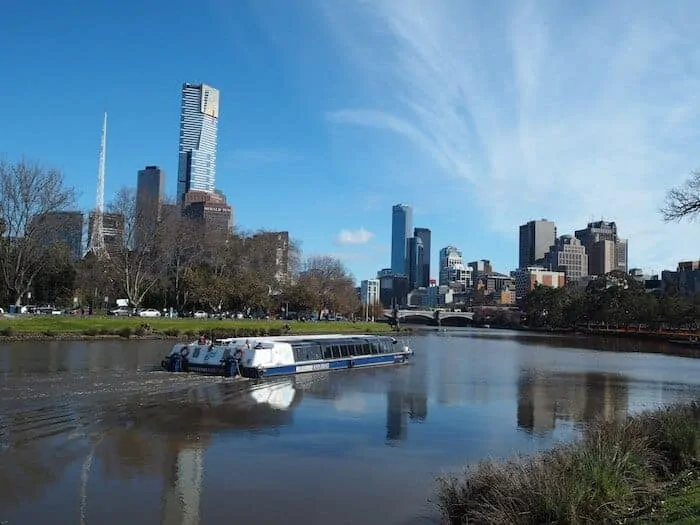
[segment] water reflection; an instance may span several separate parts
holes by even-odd
[[[220,378],[152,372],[149,368],[163,356],[161,343],[62,343],[39,348],[24,346],[0,348],[0,419],[0,523],[46,523],[59,513],[69,522],[116,524],[125,522],[183,524],[227,522],[232,514],[242,523],[406,523],[421,512],[435,475],[487,456],[505,457],[516,451],[527,453],[576,434],[573,423],[590,420],[598,414],[616,420],[648,403],[662,403],[691,398],[700,392],[700,361],[645,354],[600,353],[526,342],[503,332],[500,338],[474,338],[459,332],[414,338],[415,362],[408,366],[308,374],[284,379],[241,382]],[[402,492],[405,503],[386,506],[386,486]],[[347,493],[366,504],[347,511]],[[249,504],[242,509],[238,494]],[[114,509],[114,501],[129,502]]]
[[[609,420],[620,421],[624,420],[628,411],[628,380],[620,374],[598,373],[571,373],[526,369],[521,372],[518,381],[518,394],[517,423],[520,428],[535,434],[543,434],[554,430],[557,419],[576,423],[589,422],[598,417]]]

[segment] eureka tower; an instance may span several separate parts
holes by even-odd
[[[204,84],[195,84],[185,83],[182,87],[182,94],[180,124],[178,175],[177,196],[180,203],[184,202],[185,194],[191,190],[213,193],[215,188],[216,159],[219,107],[219,90]]]

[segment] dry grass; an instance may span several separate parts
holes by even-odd
[[[642,516],[658,503],[665,482],[681,472],[697,465],[700,458],[700,404],[692,403],[641,414],[621,424],[598,421],[589,426],[579,442],[559,446],[534,456],[517,458],[506,462],[484,461],[457,476],[446,476],[438,479],[437,505],[447,523],[524,524],[565,523],[572,524],[595,523],[619,523]]]

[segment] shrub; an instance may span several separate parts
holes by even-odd
[[[697,463],[700,458],[700,404],[695,403],[688,405],[680,405],[640,415],[619,424],[597,420],[587,428],[579,442],[554,448],[534,456],[514,459],[503,463],[484,461],[458,475],[438,477],[437,507],[450,523],[553,523],[618,522],[638,515],[658,499],[660,481]]]
[[[45,330],[44,332],[43,330],[43,335],[47,337],[54,337],[56,336],[56,332],[52,330]]]
[[[175,328],[169,328],[171,329],[166,329],[164,332],[165,335],[171,337],[176,337],[180,336],[180,330]]]
[[[131,337],[132,333],[132,329],[129,327],[125,327],[118,329],[116,332],[120,337],[127,338],[127,339]]]
[[[93,327],[85,329],[82,331],[83,335],[90,336],[96,336],[100,333],[99,330]]]
[[[0,331],[0,335],[7,337],[11,337],[15,334],[15,330],[13,327],[9,326]]]

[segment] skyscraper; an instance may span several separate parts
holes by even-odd
[[[549,252],[550,246],[555,245],[556,233],[556,227],[554,222],[544,219],[539,220],[532,220],[520,226],[519,233],[519,268],[525,268],[537,264],[542,264],[544,261],[545,254]]]
[[[409,289],[413,290],[419,287],[423,286],[423,273],[424,247],[420,237],[411,237],[408,241],[408,269],[407,269],[409,284]]]
[[[179,148],[178,179],[177,194],[180,202],[184,202],[184,196],[187,191],[193,190],[211,192],[215,192],[216,157],[219,109],[219,90],[204,84],[196,84],[184,83],[182,89]]]
[[[430,280],[431,260],[431,230],[427,228],[416,227],[414,230],[414,237],[421,239],[423,250],[422,249],[421,272],[421,282],[417,283],[419,287],[429,287]]]
[[[136,214],[137,222],[134,241],[135,247],[138,247],[147,233],[153,228],[155,228],[157,222],[160,218],[160,209],[164,194],[165,178],[165,174],[163,170],[157,166],[147,166],[143,169],[138,171],[137,180],[136,205]]]
[[[412,209],[409,205],[397,204],[392,207],[392,235],[391,258],[391,268],[393,273],[397,275],[407,275],[408,271],[408,240],[411,236],[413,227],[412,214]]]
[[[575,235],[586,248],[588,256],[588,275],[601,275],[616,270],[627,272],[628,245],[627,240],[619,238],[616,223],[601,221],[589,222],[585,229],[575,230]]]

